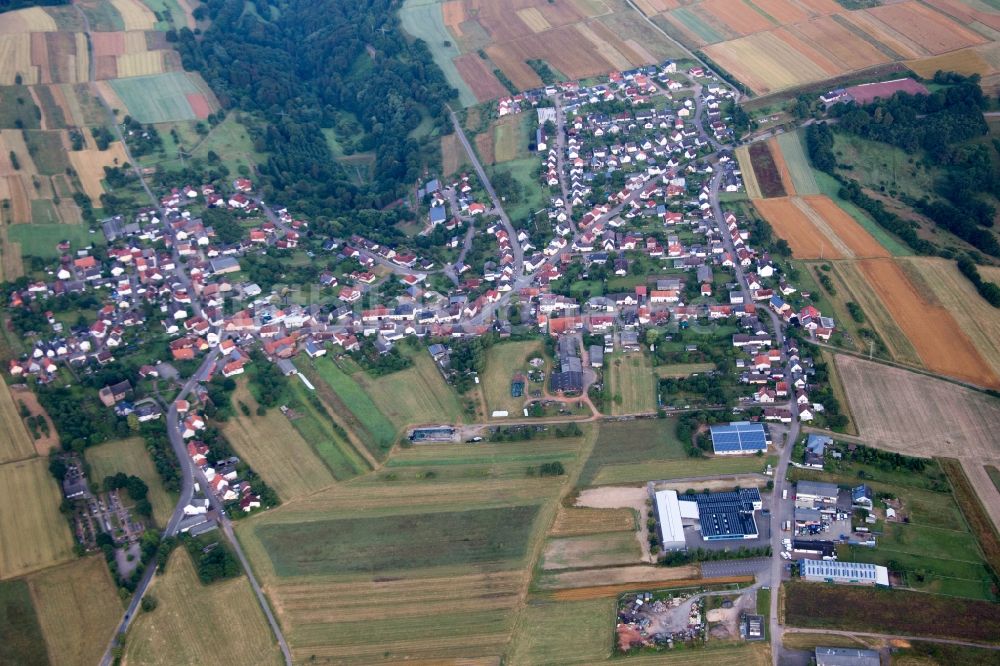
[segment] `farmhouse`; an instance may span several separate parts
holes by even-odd
[[[711,426],[711,435],[714,453],[718,455],[747,455],[765,451],[770,443],[765,426],[757,423],[743,422],[731,422],[729,425]]]
[[[805,580],[815,582],[829,582],[842,584],[873,585],[888,587],[889,583],[887,567],[865,563],[804,559],[801,563],[801,577]]]
[[[663,490],[655,493],[655,499],[658,522],[660,529],[661,545],[664,551],[685,549],[686,543],[683,531],[681,508],[676,490]]]

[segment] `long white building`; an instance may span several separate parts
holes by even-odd
[[[655,501],[662,547],[665,551],[685,549],[686,545],[683,529],[681,510],[677,492],[673,490],[663,490],[655,493]]]

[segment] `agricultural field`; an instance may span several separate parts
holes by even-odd
[[[642,561],[642,551],[634,533],[624,532],[548,539],[541,563],[543,570],[548,571],[586,567],[598,567],[637,564]]]
[[[962,599],[902,590],[889,590],[836,585],[825,585],[803,582],[787,582],[782,585],[786,622],[793,626],[815,628],[830,628],[895,634],[928,636],[995,643],[1000,635],[1000,607],[995,603]],[[920,612],[914,613],[913,608],[919,608]]]
[[[978,460],[980,465],[985,461],[1000,459],[1000,449],[993,433],[995,423],[1000,422],[1000,400],[942,380],[901,369],[888,367],[850,356],[836,355],[836,366],[846,390],[850,407],[861,437],[872,445],[910,455],[929,457],[944,455]]]
[[[990,369],[980,354],[947,310],[940,306],[934,306],[918,291],[901,267],[891,259],[863,260],[859,262],[860,269],[891,315],[913,345],[923,364],[929,369],[936,372],[993,388],[1000,387],[1000,377]]]
[[[41,629],[28,585],[24,579],[0,582],[0,663],[21,664],[32,666],[46,666],[49,662]]]
[[[927,3],[910,0],[851,11],[833,0],[798,2],[791,0],[697,0],[681,3],[657,0],[640,2],[639,8],[667,33],[692,49],[702,49],[706,55],[760,96],[901,62],[929,76],[942,65],[956,64],[969,73],[977,72],[987,77],[997,72],[986,51],[1000,26],[995,11],[973,9],[966,3],[950,0]]]
[[[207,101],[202,90],[188,73],[180,72],[169,72],[155,75],[116,79],[110,83],[116,95],[125,105],[130,115],[141,123],[160,123],[178,121],[203,119],[213,110]]]
[[[788,194],[784,185],[785,181],[778,166],[775,154],[771,147],[770,142],[766,143],[757,142],[751,145],[748,150],[750,160],[754,174],[755,180],[759,186],[762,196],[766,198],[783,197]]]
[[[508,116],[495,122],[494,154],[495,162],[500,163],[507,162],[517,159],[530,158],[529,144],[533,139],[534,118],[529,112],[516,115]]]
[[[900,261],[908,276],[933,305],[945,308],[952,316],[996,375],[1000,377],[1000,310],[989,305],[978,293],[969,281],[958,271],[954,262],[935,258],[908,258]]]
[[[492,563],[503,567],[506,560],[515,565],[526,552],[528,538],[538,511],[538,506],[520,506],[422,514],[401,513],[390,516],[314,520],[301,523],[259,525],[254,533],[268,553],[276,576],[284,577],[346,574],[360,572],[372,574],[434,566],[447,566],[458,562],[475,564]],[[405,550],[391,548],[401,543],[406,544]]]
[[[282,664],[281,655],[257,599],[245,577],[217,582],[207,586],[201,585],[190,557],[184,548],[177,548],[171,555],[164,574],[155,578],[150,592],[159,604],[153,612],[139,614],[126,640],[124,662],[136,664],[170,665],[181,663],[208,663],[221,654],[233,663]]]
[[[716,364],[708,362],[704,363],[689,363],[662,365],[654,367],[653,371],[658,378],[681,378],[690,376],[694,374],[709,372],[716,369]]]
[[[542,462],[561,459],[571,479],[580,466],[575,462],[581,448],[593,441],[588,437],[472,445],[429,444],[394,451],[385,469],[330,488],[237,525],[238,535],[278,614],[296,661],[323,660],[381,661],[498,658],[505,651],[516,622],[515,611],[527,589],[532,568],[540,556],[542,539],[556,512],[557,497],[569,489],[566,477],[542,477],[525,473]],[[379,633],[370,631],[374,621],[379,622]]]
[[[0,464],[29,458],[35,456],[35,446],[19,414],[19,406],[15,401],[10,389],[5,386],[0,391],[0,422],[6,424],[5,431],[0,439]]]
[[[811,164],[806,154],[798,132],[787,132],[779,135],[776,139],[776,147],[772,146],[772,150],[777,154],[780,154],[791,178],[792,188],[797,194],[803,196],[821,194],[819,187],[815,179]]]
[[[120,472],[142,478],[149,488],[149,500],[153,507],[153,517],[158,525],[165,526],[169,520],[176,503],[175,498],[165,490],[142,438],[135,437],[105,443],[89,448],[85,451],[86,460],[90,466],[90,480],[100,484],[104,478]]]
[[[102,556],[94,555],[31,575],[27,580],[38,618],[53,666],[89,666],[99,662],[117,626],[123,606]]]
[[[553,537],[565,537],[621,531],[630,533],[636,531],[636,519],[634,511],[630,509],[602,509],[575,507],[568,508],[560,506],[549,534]]]
[[[683,443],[676,438],[676,419],[644,419],[631,421],[602,423],[594,449],[585,464],[579,480],[581,486],[599,485],[596,481],[597,477],[620,468],[666,461],[687,462]],[[649,475],[642,477],[642,482],[650,479]]]
[[[637,414],[650,414],[656,411],[657,406],[655,381],[650,359],[644,352],[611,356],[605,362],[605,373],[610,383],[612,415]]]
[[[355,434],[376,458],[384,458],[397,439],[397,429],[354,378],[329,357],[324,356],[312,361],[310,368],[301,367],[317,387],[317,392],[331,413],[345,430]],[[364,372],[357,368],[354,372]]]
[[[545,357],[541,341],[532,341],[503,343],[494,345],[487,350],[485,367],[480,386],[487,405],[487,417],[495,411],[506,411],[513,417],[520,416],[528,395],[517,398],[511,397],[511,381],[514,375],[519,372],[526,375],[529,368],[528,360]],[[526,395],[531,387],[531,383],[527,382],[525,389]]]
[[[28,460],[0,465],[0,531],[5,537],[0,543],[0,579],[7,579],[60,563],[71,558],[73,541],[67,521],[59,512],[62,495],[57,483],[49,474],[46,459],[35,458]]]
[[[536,72],[527,64],[528,60],[542,60],[569,78],[578,79],[684,56],[667,37],[644,21],[643,17],[624,0],[604,0],[597,2],[582,0],[554,3],[537,0],[519,0],[501,5],[470,0],[406,0],[400,15],[403,27],[410,35],[424,39],[451,84],[459,90],[461,103],[465,106],[510,94],[493,73],[498,69],[519,89],[538,87],[542,83]]]
[[[519,664],[554,664],[594,663],[610,659],[614,638],[616,599],[600,599],[570,602],[560,602],[538,599],[529,601],[522,612],[517,631],[514,635],[509,652],[510,663]]]
[[[400,431],[410,426],[422,424],[459,423],[463,418],[462,408],[456,393],[445,381],[433,360],[424,349],[410,354],[414,364],[411,368],[378,378],[372,378],[363,372],[355,373],[352,377],[372,399],[377,407],[393,424]]]
[[[222,427],[223,432],[239,456],[245,460],[278,494],[285,501],[316,492],[335,483],[335,478],[310,445],[298,432],[290,419],[275,408],[269,409],[264,417],[255,415],[257,404],[244,382],[240,382],[232,397],[235,405],[246,404],[252,416],[245,416],[241,408],[234,410],[235,414]]]

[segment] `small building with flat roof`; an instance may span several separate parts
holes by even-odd
[[[880,658],[878,651],[853,648],[831,647],[824,647],[816,646],[815,651],[815,658],[816,666],[880,666]]]
[[[836,484],[828,483],[802,480],[796,483],[796,502],[817,502],[827,504],[836,504],[840,492]]]

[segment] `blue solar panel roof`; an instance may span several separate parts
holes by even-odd
[[[767,445],[766,434],[763,424],[744,422],[738,422],[725,425],[711,427],[711,434],[715,453],[725,452],[766,450]]]

